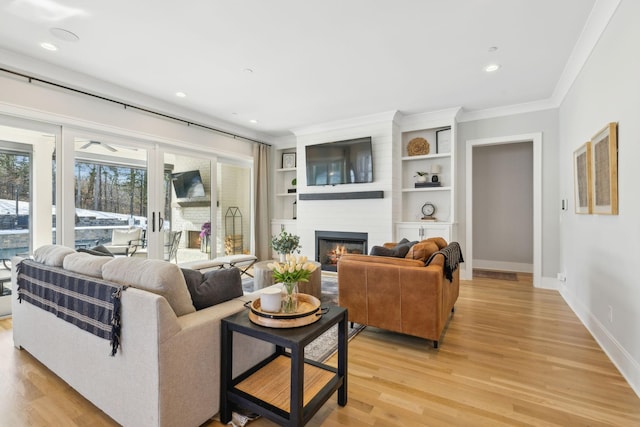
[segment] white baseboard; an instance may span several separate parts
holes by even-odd
[[[525,263],[520,263],[508,262],[485,260],[473,259],[473,268],[485,269],[494,270],[515,272],[528,273],[533,273],[533,264]]]
[[[559,291],[561,288],[561,283],[557,278],[549,277],[542,277],[541,279],[541,283],[539,283],[536,287],[536,288],[545,289],[555,290]]]
[[[569,306],[578,317],[613,363],[614,364],[636,394],[640,398],[640,363],[634,359],[624,347],[613,337],[602,323],[581,303],[572,299],[567,291],[565,286],[560,286],[560,293]]]

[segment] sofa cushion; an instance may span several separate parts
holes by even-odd
[[[426,262],[432,254],[440,249],[436,242],[429,239],[418,242],[412,246],[406,254],[406,258],[418,260]]]
[[[111,257],[99,256],[92,255],[88,253],[78,252],[67,255],[64,259],[63,264],[64,269],[74,272],[98,278],[102,278],[102,266],[107,262],[111,261]]]
[[[232,299],[243,295],[241,276],[239,268],[220,269],[209,271],[204,274],[198,271],[184,268],[182,270],[187,286],[196,310],[200,310]]]
[[[177,265],[160,260],[125,257],[117,257],[102,265],[102,275],[104,279],[162,295],[173,309],[178,317],[195,311],[183,274]]]
[[[387,246],[374,246],[371,248],[370,255],[385,256],[393,257],[404,258],[410,249],[416,242],[411,242],[407,239],[403,238],[398,244],[391,248]]]
[[[114,257],[114,254],[108,250],[105,246],[101,245],[98,245],[91,248],[81,248],[77,249],[77,252],[85,252],[94,255],[99,256],[103,256]]]
[[[77,252],[70,248],[60,245],[43,245],[35,250],[33,257],[35,261],[49,266],[62,267],[64,258],[68,255]]]

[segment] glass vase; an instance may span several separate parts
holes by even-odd
[[[298,306],[298,282],[293,282],[289,283],[285,282],[282,287],[282,312],[287,313],[296,313]]]

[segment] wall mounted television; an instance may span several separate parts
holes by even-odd
[[[370,136],[361,138],[305,146],[307,186],[315,186],[334,185],[356,183],[368,183],[373,182],[372,140]]]
[[[205,191],[202,179],[199,170],[172,173],[171,178],[177,199],[190,199],[205,198]]]

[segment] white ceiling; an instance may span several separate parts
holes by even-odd
[[[187,2],[150,0],[89,2],[80,0],[13,0],[0,2],[0,49],[38,60],[38,69],[28,70],[46,76],[50,65],[67,68],[128,89],[132,102],[142,93],[210,118],[216,122],[249,128],[268,137],[291,134],[291,130],[326,122],[397,110],[407,115],[461,106],[467,112],[550,99],[584,30],[596,0],[193,0]],[[63,41],[51,34],[50,28],[62,28],[80,36],[77,42]],[[498,71],[489,75],[482,68],[493,62],[502,65]],[[85,86],[83,79],[56,77],[74,86]],[[60,48],[52,53],[38,45],[47,40]],[[15,69],[17,65],[0,56],[2,67]],[[185,91],[187,98],[175,97],[176,91]]]

